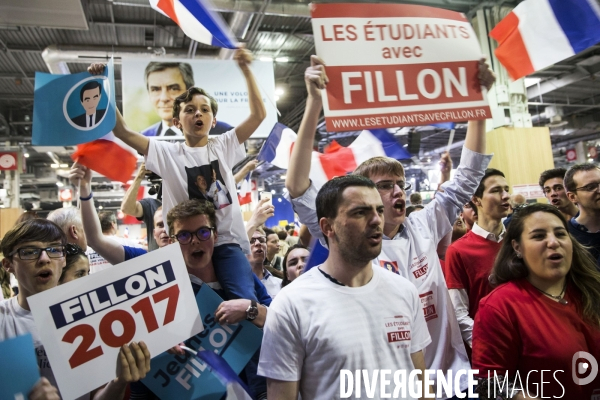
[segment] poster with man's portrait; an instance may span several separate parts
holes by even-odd
[[[122,65],[123,109],[125,120],[130,128],[149,137],[182,136],[182,132],[172,124],[174,99],[190,87],[195,86],[203,89],[217,100],[218,110],[216,117],[217,125],[209,134],[221,134],[233,128],[246,119],[250,113],[246,81],[236,62],[232,60],[160,59],[123,58]],[[266,138],[277,121],[277,113],[274,103],[275,90],[273,66],[272,62],[263,62],[255,60],[250,66],[257,82],[267,113],[266,118],[253,135],[254,138]]]

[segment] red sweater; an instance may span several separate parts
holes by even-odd
[[[446,252],[445,269],[445,275],[448,289],[465,289],[469,297],[469,316],[474,319],[477,312],[480,300],[491,292],[492,289],[488,279],[492,269],[496,256],[499,251],[501,244],[484,238],[470,231],[451,245]]]
[[[528,385],[530,395],[542,398],[540,383],[543,381],[543,398],[560,398],[568,400],[591,399],[595,389],[600,395],[600,371],[591,383],[579,386],[573,382],[573,366],[581,364],[585,359],[573,360],[574,355],[581,350],[589,353],[600,363],[600,330],[585,323],[577,311],[580,295],[574,287],[567,287],[565,298],[569,303],[564,305],[552,300],[535,289],[525,278],[502,285],[482,300],[474,325],[473,336],[472,369],[479,369],[478,376],[487,378],[489,372],[492,378],[494,370],[499,375],[508,375],[512,382],[518,371],[524,387]],[[591,374],[585,371],[583,374],[576,373],[578,378],[585,378]]]

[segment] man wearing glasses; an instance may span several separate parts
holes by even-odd
[[[453,180],[445,183],[442,187],[444,191],[437,193],[435,199],[426,206],[424,210],[406,217],[406,193],[412,186],[406,182],[404,168],[399,161],[384,157],[377,157],[364,161],[353,173],[370,178],[374,182],[381,197],[384,207],[383,246],[381,254],[375,262],[380,266],[393,265],[397,267],[398,273],[413,282],[418,289],[432,341],[424,352],[427,369],[454,371],[470,368],[457,320],[448,293],[436,249],[442,238],[452,230],[452,225],[464,204],[470,201],[491,159],[485,153],[485,121],[469,121],[460,164]],[[322,109],[321,90],[325,88],[328,81],[322,61],[313,55],[310,67],[306,70],[305,79],[308,95],[304,116],[291,155],[286,181],[286,187],[301,223],[306,225],[314,237],[322,238],[317,219],[315,203],[317,189],[309,179],[311,153],[320,113]],[[483,61],[479,65],[478,77],[482,85],[489,89],[495,80],[495,76]],[[467,389],[466,377],[461,382],[461,390]]]
[[[569,232],[583,245],[588,246],[591,254],[597,261],[597,265],[600,270],[600,169],[597,165],[590,163],[585,163],[572,166],[565,174],[564,183],[569,199],[579,207],[579,215],[570,219],[568,224]]]
[[[18,280],[19,292],[17,296],[0,302],[0,341],[25,334],[31,333],[36,351],[41,378],[29,394],[30,399],[60,399],[59,394],[53,373],[27,301],[28,297],[57,286],[65,265],[67,238],[59,226],[52,222],[44,219],[31,219],[18,224],[5,234],[0,245],[4,258],[1,263],[7,271],[14,274]],[[123,346],[117,358],[117,369],[118,377],[103,387],[81,397],[78,399],[111,399],[122,398],[128,383],[142,379],[150,369],[150,354],[145,344],[132,342],[129,346]]]

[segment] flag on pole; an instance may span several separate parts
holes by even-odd
[[[576,54],[600,42],[600,5],[594,0],[526,0],[513,9],[503,20],[499,22],[489,35],[500,44],[495,52],[498,59],[507,70],[510,76],[515,80],[551,65]]]
[[[363,130],[349,147],[344,147],[333,141],[323,153],[313,151],[311,165],[310,178],[318,189],[326,182],[337,176],[342,176],[351,172],[365,160],[378,156],[387,156],[398,160],[411,158],[410,153],[399,144],[391,133],[384,129],[376,130]],[[257,160],[267,162],[287,170],[292,149],[296,139],[297,134],[283,124],[276,123],[258,155]]]
[[[292,130],[286,126],[280,123],[275,123],[275,124],[267,139],[263,145],[256,160],[267,162],[282,169],[288,169],[289,162],[292,149],[298,135]]]
[[[78,145],[76,151],[70,156],[73,160],[112,180],[119,181],[125,183],[130,180],[132,175],[136,168],[137,161],[137,157],[132,148],[128,146],[110,132],[110,133],[99,139],[85,144]]]
[[[231,49],[236,49],[236,39],[230,29],[222,18],[217,12],[213,11],[215,8],[209,0],[150,0],[150,4],[152,8],[173,20],[182,30],[189,37],[198,42],[209,45]]]

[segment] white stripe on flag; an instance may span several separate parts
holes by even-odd
[[[201,43],[207,44],[211,44],[213,36],[206,27],[203,26],[194,15],[189,12],[179,1],[174,1],[174,9],[178,19],[180,27],[187,36]]]
[[[319,189],[329,180],[322,167],[321,162],[319,155],[320,153],[313,151],[311,157],[311,168],[310,172],[309,177],[316,188]]]
[[[275,158],[269,163],[283,169],[288,169],[291,152],[291,148],[293,144],[296,141],[297,135],[294,131],[286,127],[282,132],[280,141],[278,145],[277,144]]]
[[[373,157],[386,155],[380,140],[375,137],[369,130],[363,130],[353,143],[348,146],[352,149],[357,166],[363,162]]]
[[[513,11],[519,19],[519,30],[533,66],[537,70],[544,68],[559,61],[574,55],[574,51],[556,18],[552,8],[547,0],[528,0],[521,3]]]

